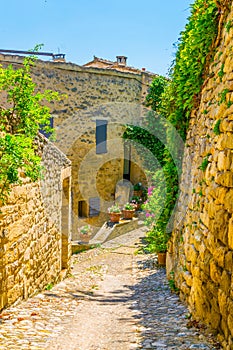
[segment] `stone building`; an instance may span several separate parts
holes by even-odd
[[[32,70],[33,78],[38,85],[39,89],[49,89],[60,92],[63,96],[61,101],[49,104],[52,115],[51,125],[56,129],[56,139],[55,144],[72,162],[72,224],[73,240],[78,239],[78,228],[83,222],[91,224],[97,230],[107,218],[107,209],[115,199],[116,184],[124,178],[133,184],[143,180],[146,184],[146,176],[139,156],[132,150],[124,146],[124,142],[122,138],[125,123],[143,126],[143,119],[146,113],[143,103],[150,84],[154,75],[144,69],[138,69],[127,66],[127,58],[123,56],[118,56],[116,62],[112,62],[95,57],[93,61],[81,66],[71,63],[53,61],[53,62],[38,60]],[[22,57],[14,55],[6,55],[0,54],[0,63],[4,65],[13,64],[16,68],[22,64]]]
[[[56,132],[56,140],[53,144],[41,136],[40,146],[43,151],[44,176],[42,182],[32,183],[24,177],[22,186],[14,186],[11,194],[5,206],[1,208],[0,219],[0,309],[22,298],[26,298],[60,279],[69,268],[71,252],[71,233],[73,241],[78,239],[78,227],[87,222],[97,230],[107,218],[107,209],[115,200],[116,185],[124,179],[134,184],[140,181],[147,181],[140,157],[133,147],[126,147],[122,138],[125,124],[142,125],[146,111],[143,102],[154,74],[127,66],[125,56],[118,56],[116,63],[97,58],[83,66],[65,62],[64,57],[54,58],[53,62],[38,60],[31,70],[33,79],[41,90],[49,89],[60,92],[62,96],[60,101],[50,103],[51,123]],[[11,64],[17,69],[22,65],[23,56],[12,55],[8,53],[0,55],[0,63],[4,66]]]

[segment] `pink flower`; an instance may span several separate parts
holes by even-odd
[[[156,186],[152,186],[148,188],[148,196],[151,196],[153,192],[153,190],[155,187]]]

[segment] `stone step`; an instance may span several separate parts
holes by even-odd
[[[120,220],[120,222],[115,224],[107,222],[105,222],[98,232],[95,235],[89,242],[90,243],[84,243],[77,241],[73,241],[72,244],[72,253],[76,253],[81,251],[84,250],[90,249],[90,248],[99,244],[102,244],[115,238],[125,234],[145,225],[143,220],[141,220],[141,216],[138,217],[135,217],[131,220]]]
[[[134,218],[131,220],[120,220],[120,222],[119,223],[114,225],[113,228],[113,229],[103,243],[110,240],[122,235],[129,232],[134,230],[138,228],[138,218]]]
[[[108,226],[107,222],[105,222],[98,232],[96,234],[90,241],[89,243],[92,244],[100,244],[106,241],[108,237],[114,229],[114,227]]]
[[[137,228],[138,228],[138,218],[134,218],[131,220],[120,220],[120,222],[115,224],[106,222],[97,233],[90,241],[89,243],[93,245],[94,244],[101,244],[107,241],[115,238],[121,235],[131,231]]]

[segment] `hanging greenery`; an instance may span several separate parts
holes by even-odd
[[[134,144],[141,156],[144,164],[148,171],[155,171],[159,165],[162,166],[164,165],[164,147],[165,140],[159,139],[155,136],[158,132],[161,135],[165,135],[165,127],[162,120],[155,116],[154,113],[149,113],[145,121],[143,128],[141,126],[127,125],[126,131],[124,133],[123,137],[125,140],[137,142]],[[149,131],[149,130],[153,130],[153,133]]]
[[[42,103],[45,101],[50,101],[55,99],[59,99],[58,93],[48,90],[43,93],[35,92],[36,85],[33,82],[30,73],[30,67],[34,62],[34,58],[31,57],[24,60],[23,67],[19,69],[15,69],[10,65],[6,68],[0,67],[0,88],[1,94],[0,117],[0,201],[4,203],[11,188],[11,184],[20,184],[20,172],[23,173],[33,181],[35,181],[39,178],[41,169],[40,163],[41,159],[38,155],[35,139],[38,134],[39,129],[43,129],[46,132],[52,132],[49,126],[50,122],[50,115],[49,108]]]
[[[166,118],[167,122],[173,125],[183,140],[185,141],[191,113],[192,109],[198,105],[202,85],[206,76],[206,67],[211,58],[212,46],[217,36],[218,20],[219,12],[216,4],[214,0],[195,0],[191,7],[191,14],[185,27],[178,40],[176,56],[169,73],[169,80],[162,77],[156,77],[152,83],[150,89],[147,99],[148,103],[155,112]],[[177,200],[179,187],[178,181],[181,169],[177,165],[167,147],[164,146],[159,148],[159,156],[162,161],[163,168],[155,172],[153,179],[155,187],[149,196],[144,208],[151,216],[149,220],[150,227],[150,231],[147,238],[149,243],[148,249],[153,251],[153,241],[157,234],[163,232],[168,237],[167,233],[172,231],[172,225],[168,225],[175,204]],[[166,188],[166,198],[164,203],[160,186],[157,185],[161,179],[162,176],[165,180]],[[168,127],[166,134],[166,143],[171,146],[173,142],[173,136],[171,131]],[[158,203],[163,203],[163,208],[159,218],[155,215],[158,210]]]
[[[198,102],[201,88],[205,78],[206,63],[209,62],[212,46],[217,36],[218,20],[218,9],[214,0],[196,0],[191,7],[191,14],[183,32],[182,31],[178,43],[176,57],[171,68],[170,74],[171,82],[168,93],[169,98],[163,99],[163,109],[168,119],[176,128],[179,132],[184,141],[185,140],[191,112]]]

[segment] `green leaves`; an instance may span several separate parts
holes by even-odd
[[[215,124],[213,130],[213,131],[216,135],[220,135],[220,129],[221,119],[218,119]]]
[[[205,171],[209,163],[209,159],[208,161],[209,157],[209,154],[205,156],[200,166],[199,167],[200,170]]]
[[[131,140],[136,142],[135,146],[140,153],[141,156],[146,167],[150,164],[150,170],[154,171],[158,166],[158,161],[162,165],[164,164],[163,153],[164,149],[164,145],[166,141],[166,134],[164,122],[163,118],[159,118],[153,113],[149,113],[146,118],[145,123],[143,127],[134,125],[126,125],[126,129],[123,136],[124,139],[130,141]],[[156,137],[157,134],[161,138]]]
[[[159,113],[160,113],[162,105],[162,101],[161,97],[167,84],[168,84],[168,79],[162,76],[159,76],[155,77],[150,86],[149,92],[147,96],[146,97],[146,105],[149,106],[155,111]]]
[[[201,88],[204,81],[206,65],[210,58],[212,45],[217,34],[218,20],[218,9],[214,0],[196,0],[191,7],[191,15],[178,41],[176,57],[170,70],[170,78],[164,85],[162,79],[158,78],[152,83],[147,100],[148,105],[161,114],[175,127],[185,142],[191,111],[196,105]],[[144,207],[148,212],[147,224],[152,225],[147,239],[149,243],[149,247],[150,251],[155,250],[157,237],[162,233],[171,232],[170,221],[171,214],[177,199],[179,187],[178,180],[179,172],[168,150],[164,147],[162,156],[163,160],[163,169],[156,172],[152,178],[156,186]],[[230,101],[226,101],[228,91],[223,90],[220,95],[220,103],[225,102],[230,105]],[[161,185],[159,181],[163,175],[166,187],[166,193],[161,191]],[[208,164],[208,157],[206,157],[200,166],[200,169],[205,170]],[[172,135],[167,131],[166,139],[169,145],[173,143]],[[222,67],[219,73],[220,79],[224,73],[224,67]],[[218,123],[215,128],[215,132],[220,130]],[[163,209],[161,212],[161,203],[163,203]]]
[[[207,58],[210,53],[211,46],[217,33],[217,20],[218,10],[214,0],[196,0],[192,6],[191,4],[191,15],[185,29],[181,34],[179,41],[175,62],[170,72],[171,84],[168,89],[172,91],[173,97],[169,99],[165,98],[164,109],[169,121],[171,113],[172,115],[171,121],[175,127],[177,127],[183,139],[185,140],[187,128],[187,121],[188,121],[195,102],[195,98],[200,92],[204,79],[204,74]],[[166,88],[164,94],[167,95]]]
[[[229,93],[229,89],[227,88],[224,89],[218,94],[219,98],[218,105],[220,105],[225,102],[226,102],[226,98],[228,93]]]
[[[49,108],[40,104],[44,100],[50,101],[53,99],[59,99],[58,93],[55,93],[49,90],[43,93],[35,93],[35,89],[36,87],[31,78],[29,68],[29,63],[25,59],[23,68],[15,70],[11,65],[6,69],[0,67],[0,91],[4,91],[4,96],[6,94],[4,106],[7,102],[8,108],[4,111],[3,105],[1,107],[3,111],[1,114],[1,129],[9,132],[13,134],[19,133],[23,133],[33,138],[37,135],[40,125],[48,125],[50,116],[49,112]]]
[[[45,101],[50,101],[53,99],[59,99],[58,94],[48,90],[43,93],[35,93],[36,86],[33,82],[30,73],[30,66],[33,62],[32,58],[27,58],[24,62],[23,67],[19,69],[14,69],[11,65],[6,68],[0,67],[0,98],[1,102],[0,109],[0,201],[4,202],[10,190],[11,184],[20,183],[19,171],[23,172],[27,176],[34,182],[39,178],[41,169],[40,163],[41,159],[37,154],[37,148],[34,141],[42,124],[47,132],[52,130],[48,126],[50,122],[50,117],[49,108],[41,103]]]

